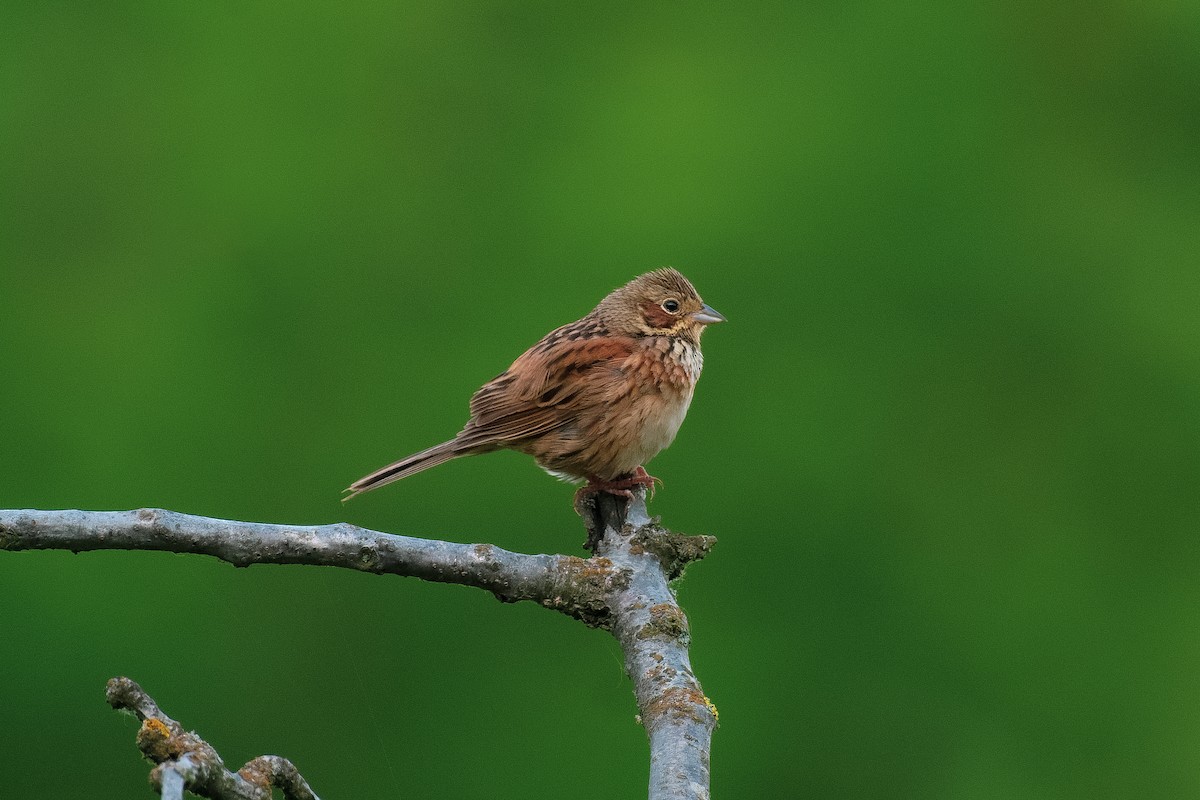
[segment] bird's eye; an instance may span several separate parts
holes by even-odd
[[[678,301],[674,299],[668,299],[662,302],[662,308],[669,313],[673,314],[679,312],[680,305]]]

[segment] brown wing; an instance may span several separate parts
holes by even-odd
[[[592,394],[633,351],[634,342],[631,338],[602,335],[571,339],[570,330],[575,326],[568,326],[552,333],[517,359],[508,370],[482,387],[473,397],[470,404],[472,418],[456,439],[463,446],[508,446],[536,437],[574,421],[579,406],[594,398]]]

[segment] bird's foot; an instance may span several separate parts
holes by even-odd
[[[639,466],[634,472],[625,477],[612,480],[604,480],[594,476],[589,476],[587,483],[576,491],[574,501],[575,510],[582,515],[582,509],[589,499],[602,492],[627,499],[633,499],[632,490],[636,487],[648,488],[652,499],[657,486],[662,484],[662,480],[654,476],[649,475],[643,467]]]
[[[590,490],[590,493],[605,492],[627,498],[632,498],[632,488],[641,487],[649,489],[652,498],[657,485],[662,485],[662,480],[656,477],[649,475],[643,467],[639,466],[631,473],[626,476],[612,480],[604,480],[594,477],[589,478],[588,484],[584,486],[584,491]]]
[[[630,501],[634,499],[634,489],[639,487],[649,489],[652,497],[657,484],[662,484],[661,480],[648,474],[640,465],[633,473],[613,480],[603,480],[593,475],[588,477],[588,482],[576,491],[574,499],[574,508],[583,519],[588,530],[588,539],[583,546],[594,553],[599,545],[605,529],[604,511],[596,496],[606,494]],[[624,521],[625,510],[615,509],[620,519],[615,523],[619,525]]]
[[[638,466],[631,477],[624,480],[634,486],[640,485],[649,488],[650,498],[653,499],[657,487],[662,486],[663,482],[660,478],[648,474],[644,467]]]

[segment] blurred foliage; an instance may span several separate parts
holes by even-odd
[[[715,797],[990,798],[1199,797],[1200,321],[1200,5],[1182,2],[673,4],[441,3],[164,4],[123,0],[83,6],[16,0],[0,7],[0,507],[168,508],[247,520],[357,523],[389,531],[576,554],[583,537],[566,488],[512,453],[458,461],[341,507],[338,491],[358,475],[451,435],[465,419],[467,396],[548,329],[582,315],[612,287],[663,263],[680,267],[731,321],[706,336],[707,370],[678,442],[652,465],[666,483],[653,507],[674,530],[718,535],[719,548],[679,584],[694,630],[693,664],[722,715],[713,758]],[[647,750],[614,641],[533,606],[503,606],[482,592],[308,567],[236,569],[201,557],[133,553],[2,553],[0,796],[126,798],[144,790],[131,724],[103,704],[104,680],[127,673],[236,763],[267,751],[289,755],[325,797],[634,798],[644,793]]]

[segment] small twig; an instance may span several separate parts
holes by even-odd
[[[107,701],[114,708],[133,711],[142,723],[137,736],[137,744],[142,753],[157,765],[150,773],[150,782],[165,800],[182,800],[184,790],[215,800],[270,800],[273,787],[281,790],[287,800],[319,800],[291,762],[279,756],[262,756],[249,762],[236,773],[228,771],[216,750],[194,732],[186,732],[181,725],[161,711],[157,704],[136,682],[124,677],[115,677],[108,682],[106,692]]]
[[[185,782],[183,775],[173,767],[175,765],[167,765],[162,768],[160,773],[161,779],[161,794],[162,800],[184,800]]]

